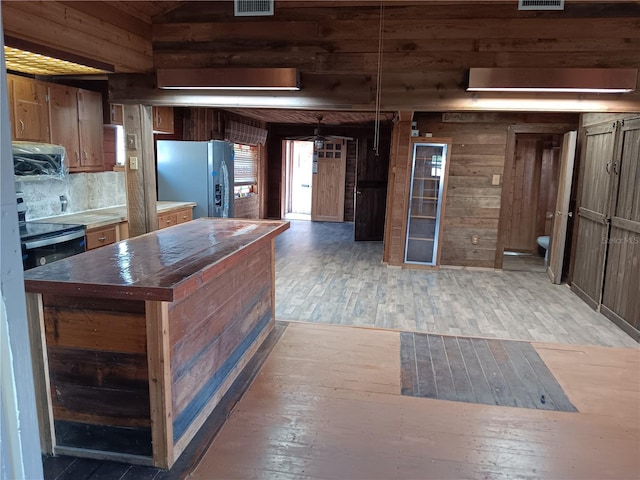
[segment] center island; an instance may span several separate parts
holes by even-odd
[[[50,454],[66,454],[170,468],[275,325],[275,237],[290,227],[289,222],[202,218],[77,255],[24,272],[43,452]]]

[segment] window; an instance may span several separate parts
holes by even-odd
[[[258,165],[259,151],[257,146],[244,145],[240,144],[234,144],[234,182],[235,186],[234,191],[237,196],[245,196],[251,193],[255,193],[258,176]]]

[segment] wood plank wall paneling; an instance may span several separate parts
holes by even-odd
[[[562,12],[536,12],[518,11],[513,2],[506,1],[488,8],[478,2],[463,6],[453,5],[385,4],[382,108],[391,110],[412,109],[416,111],[479,110],[490,108],[491,94],[472,94],[465,91],[468,69],[472,67],[636,67],[640,35],[637,25],[640,7],[637,2],[604,2],[596,4],[567,4]],[[286,66],[300,68],[304,88],[299,96],[348,109],[371,107],[375,101],[375,77],[378,67],[377,43],[380,7],[361,3],[285,2],[276,6],[276,16],[250,20],[234,17],[230,5],[222,2],[193,2],[181,6],[155,19],[152,33],[156,66],[212,67],[217,66]],[[637,111],[640,100],[639,91],[624,96],[608,97],[600,107],[613,111]],[[566,108],[584,110],[585,100],[602,101],[598,95],[582,97],[583,102]],[[541,99],[535,95],[515,95],[507,98]]]
[[[386,206],[385,244],[382,259],[390,265],[399,266],[404,262],[405,238],[407,219],[407,205],[409,193],[409,181],[412,161],[410,147],[410,139],[412,124],[413,112],[400,112],[398,120],[394,125],[392,132],[389,183]]]
[[[219,278],[214,278],[188,298],[171,305],[169,311],[173,406],[174,440],[178,440],[216,392],[226,375],[227,359],[233,357],[232,353],[242,348],[244,340],[273,321],[271,285],[272,275],[271,244],[267,244],[245,258],[242,269],[238,268],[224,277],[224,281]],[[251,276],[252,288],[243,288],[247,281],[247,275]],[[204,312],[208,314],[194,317],[194,312]],[[211,305],[217,305],[214,309],[206,308]],[[211,299],[220,299],[219,303]]]
[[[344,222],[354,222],[354,200],[356,177],[357,156],[358,148],[358,142],[357,141],[347,141],[346,173],[345,182],[344,209]]]
[[[152,70],[153,63],[150,25],[133,17],[111,6],[93,2],[58,2],[8,1],[2,3],[3,29],[5,35],[28,41],[40,45],[94,60],[114,66],[116,72],[147,72]]]
[[[99,299],[45,295],[43,301],[54,419],[102,426],[142,428],[149,428],[149,399],[144,306],[144,302],[123,301],[115,303]]]
[[[460,113],[428,114],[416,113],[415,117],[421,134],[432,133],[434,137],[448,137],[454,139],[450,154],[449,179],[442,239],[441,264],[447,265],[494,268],[497,243],[502,189],[501,185],[492,185],[492,175],[503,175],[508,129],[509,125],[524,123],[564,124],[578,124],[578,116],[571,114]],[[390,205],[387,212],[387,241],[385,247],[385,261],[392,265],[402,265],[404,250],[404,231],[406,220],[407,177],[411,163],[409,148],[410,121],[396,123],[394,132],[399,134],[394,141],[390,179]],[[479,235],[479,245],[471,245],[471,235]]]

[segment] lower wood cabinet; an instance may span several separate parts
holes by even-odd
[[[90,250],[118,242],[117,225],[105,227],[95,229],[87,230],[86,235],[86,249]]]
[[[192,207],[176,210],[164,213],[158,215],[158,229],[160,229],[187,222],[193,219],[193,214]]]

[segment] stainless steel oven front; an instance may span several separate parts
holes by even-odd
[[[58,224],[27,222],[20,227],[23,265],[25,270],[43,265],[86,251],[85,230],[84,225]]]

